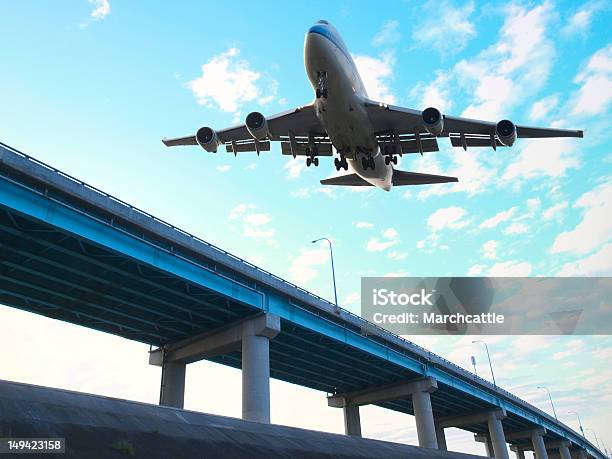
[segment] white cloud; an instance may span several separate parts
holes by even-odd
[[[289,274],[294,281],[301,282],[307,282],[317,277],[318,273],[317,267],[326,263],[329,258],[329,250],[322,248],[310,250],[302,250],[298,256],[293,259],[289,268]]]
[[[90,4],[93,4],[95,8],[90,15],[92,19],[99,20],[104,19],[111,11],[110,5],[108,0],[88,0]]]
[[[442,55],[455,53],[462,50],[472,38],[476,37],[476,31],[474,24],[470,21],[470,17],[474,11],[474,3],[470,2],[458,7],[453,6],[448,0],[438,1],[429,0],[426,4],[418,4],[419,16],[424,20],[414,22],[412,37],[414,41],[424,48],[438,50]]]
[[[577,339],[573,339],[566,344],[564,351],[560,351],[552,355],[553,360],[560,360],[576,355],[580,353],[584,347],[584,341]]]
[[[239,52],[238,48],[230,48],[229,50],[211,58],[207,63],[201,66],[202,74],[201,76],[187,83],[187,87],[192,91],[198,103],[209,107],[217,105],[222,111],[231,112],[237,114],[245,103],[258,99],[262,102],[268,101],[269,94],[264,95],[258,84],[262,74],[251,69],[250,63],[246,60],[238,58]],[[277,84],[272,80],[268,84],[268,90],[275,96]]]
[[[252,163],[244,167],[244,171],[245,170],[253,171],[256,170],[258,166],[257,163]]]
[[[396,103],[396,97],[392,94],[389,86],[389,82],[393,76],[393,69],[395,61],[393,54],[389,52],[382,54],[380,58],[363,55],[352,55],[369,97],[374,100],[392,104]]]
[[[383,231],[383,236],[388,239],[395,239],[399,237],[399,233],[393,228],[389,228]]]
[[[484,257],[492,260],[497,258],[497,250],[499,246],[498,242],[494,240],[489,240],[482,245],[482,249]]]
[[[546,220],[550,220],[554,218],[559,215],[562,211],[568,207],[568,203],[567,201],[563,201],[552,206],[547,209],[542,213],[542,217]]]
[[[528,10],[516,4],[512,4],[504,9],[506,19],[502,28],[498,42],[482,52],[474,58],[460,61],[453,70],[460,83],[475,94],[475,101],[462,113],[465,117],[498,120],[513,107],[542,87],[545,83],[551,70],[555,52],[554,44],[546,35],[553,12],[552,4],[546,0],[543,4]]]
[[[612,99],[612,45],[608,45],[592,55],[584,69],[577,75],[574,81],[582,85],[572,101],[572,115],[585,115],[589,116],[602,113],[606,111]]]
[[[372,228],[374,225],[372,223],[364,221],[357,221],[359,222],[354,222],[353,225],[357,228],[361,229],[366,228]]]
[[[459,177],[459,182],[437,185],[430,185],[422,189],[418,194],[418,199],[425,199],[431,196],[440,196],[452,193],[463,192],[469,196],[473,196],[489,190],[491,185],[496,177],[496,172],[495,168],[489,167],[484,163],[489,152],[481,151],[475,151],[451,150],[449,157],[451,166],[446,170],[441,170],[435,160],[429,160],[429,168],[422,169],[423,172],[437,174],[447,175]]]
[[[543,98],[535,102],[532,107],[529,116],[533,120],[540,120],[545,118],[558,106],[559,102],[559,95],[553,93],[553,95]]]
[[[583,34],[587,32],[591,24],[593,16],[596,12],[604,7],[604,2],[600,1],[591,1],[586,3],[583,7],[571,16],[561,31],[565,35]]]
[[[452,77],[449,73],[442,71],[438,71],[434,80],[429,82],[428,84],[420,83],[414,86],[410,93],[410,96],[420,100],[420,106],[423,110],[428,107],[435,107],[444,113],[449,111],[453,107],[450,91],[451,91]]]
[[[419,240],[416,245],[417,248],[420,249],[424,248],[425,246],[425,240]]]
[[[405,252],[401,252],[393,251],[388,254],[388,257],[394,260],[399,261],[404,260],[407,256],[408,254]]]
[[[399,22],[396,20],[390,20],[386,21],[381,29],[374,38],[372,42],[374,46],[390,45],[398,42],[402,35],[399,32]]]
[[[361,298],[361,295],[357,292],[351,292],[346,296],[342,302],[342,305],[349,305],[354,304],[360,302]]]
[[[574,276],[612,276],[612,243],[608,243],[602,247],[599,251],[580,260],[564,264],[560,271],[558,272],[558,276],[565,276],[569,277]]]
[[[576,151],[577,144],[575,140],[564,138],[552,138],[550,139],[523,139],[524,144],[513,162],[508,165],[501,178],[501,181],[506,184],[511,184],[518,187],[523,182],[527,180],[542,177],[550,177],[554,178],[564,176],[569,169],[577,168],[580,164]]]
[[[612,237],[612,183],[605,183],[584,194],[578,199],[574,205],[575,208],[579,208],[584,210],[583,217],[581,221],[573,230],[564,232],[558,235],[555,240],[551,249],[551,253],[559,253],[568,252],[578,254],[585,254],[601,246]]]
[[[476,265],[471,266],[469,270],[468,271],[467,276],[478,276],[482,275],[482,274],[486,268],[486,265],[478,264],[474,264]]]
[[[244,237],[251,238],[257,241],[263,242],[269,245],[274,245],[275,241],[274,237],[276,232],[274,228],[270,227],[269,224],[273,219],[269,214],[265,213],[256,212],[256,206],[252,204],[243,204],[236,205],[230,212],[228,218],[229,222],[240,222],[241,227],[232,226],[233,230],[241,232]]]
[[[512,261],[503,262],[497,263],[491,267],[488,271],[488,275],[494,277],[524,277],[529,276],[532,270],[532,265],[528,262]]]
[[[503,233],[508,235],[517,234],[522,234],[526,233],[529,229],[529,227],[525,224],[521,222],[515,222],[513,223],[503,230]]]
[[[304,160],[300,158],[292,158],[286,162],[283,168],[288,171],[288,179],[295,179],[299,178],[302,172],[306,167]]]
[[[496,228],[499,224],[508,220],[515,214],[518,209],[519,208],[515,206],[505,211],[502,211],[496,214],[492,217],[484,221],[480,224],[480,228]]]
[[[435,232],[445,228],[458,229],[465,227],[469,222],[463,218],[468,214],[466,210],[462,208],[454,206],[439,209],[430,215],[427,222],[431,230]]]
[[[220,172],[228,172],[231,168],[231,166],[229,165],[221,165],[216,167],[216,170]]]
[[[393,228],[388,228],[382,232],[382,238],[373,237],[367,242],[366,246],[366,250],[370,252],[378,252],[386,250],[391,247],[395,245],[399,242],[399,235],[397,231]]]

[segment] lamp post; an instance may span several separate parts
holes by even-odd
[[[333,255],[332,243],[331,242],[328,238],[318,238],[320,239],[313,240],[312,243],[320,242],[321,241],[326,240],[329,245],[331,262],[332,276],[334,292],[334,296],[336,309],[335,313],[339,313],[340,309],[338,305],[337,293],[336,284],[334,264]]]
[[[558,420],[552,397],[549,389],[545,386],[537,386],[538,389],[543,389],[547,391],[548,395],[551,405],[555,419]]]
[[[487,343],[481,340],[475,340],[471,342],[474,343],[479,343],[484,344],[486,351],[489,363],[494,386],[497,387],[495,378],[494,374],[491,360]]]
[[[600,449],[601,451],[601,447],[599,443],[598,438],[595,431],[592,429],[589,428],[585,430],[592,432],[596,441],[599,450]]]
[[[568,414],[574,414],[577,416],[581,432],[584,438],[586,438],[585,435],[584,431],[579,414],[577,412],[571,411],[572,412],[568,412]]]

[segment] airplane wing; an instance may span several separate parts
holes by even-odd
[[[215,132],[221,144],[225,145],[226,151],[235,153],[261,151],[270,151],[270,141],[280,141],[282,153],[295,156],[302,155],[309,155],[308,147],[316,146],[316,156],[332,156],[332,146],[326,133],[316,116],[314,106],[311,104],[271,116],[266,118],[270,135],[268,140],[256,142],[248,131],[245,123]],[[197,145],[196,136],[190,136],[161,140],[166,146],[189,145]]]
[[[421,111],[386,104],[366,99],[366,107],[369,117],[380,140],[383,136],[399,138],[403,137],[415,140],[411,151],[402,148],[403,153],[420,151],[414,148],[417,136],[421,142],[421,151],[436,151],[438,146],[436,142],[435,150],[431,150],[435,138],[425,129]],[[443,115],[443,129],[439,136],[444,137],[449,137],[453,146],[458,147],[504,147],[496,135],[496,122],[479,120]],[[562,129],[533,127],[516,125],[516,138],[583,137],[583,131]]]

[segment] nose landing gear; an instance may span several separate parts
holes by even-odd
[[[317,77],[316,98],[318,99],[322,97],[327,99],[328,95],[327,75],[327,71],[317,72]]]
[[[385,157],[385,164],[388,165],[391,163],[392,163],[395,165],[397,165],[398,161],[398,159],[396,155],[390,155]]]

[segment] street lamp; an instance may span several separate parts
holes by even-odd
[[[596,441],[599,450],[600,449],[601,451],[601,447],[599,443],[598,438],[594,430],[589,428],[585,430],[592,432]]]
[[[476,360],[475,356],[472,355],[470,358],[471,362],[473,366],[475,375],[478,376],[477,370],[476,367]]]
[[[497,387],[492,366],[492,364],[489,352],[487,343],[481,340],[476,340],[472,341],[473,344],[478,343],[484,344],[486,351],[489,363],[494,386]]]
[[[584,431],[579,414],[577,412],[571,411],[572,412],[568,412],[568,414],[574,414],[577,416],[581,432],[584,438],[586,438],[585,435]]]
[[[545,386],[537,386],[538,389],[543,389],[547,391],[548,395],[552,408],[555,419],[558,421],[558,419],[554,405],[551,395],[550,390]]]
[[[340,309],[338,305],[337,293],[335,275],[333,256],[333,252],[332,245],[331,241],[327,238],[318,238],[320,239],[313,240],[312,243],[316,243],[325,240],[329,244],[331,263],[334,292],[335,304],[336,308],[335,312],[338,313],[340,312]]]

